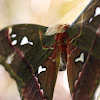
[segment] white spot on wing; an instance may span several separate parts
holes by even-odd
[[[15,45],[17,44],[17,40],[13,40],[15,41],[11,41],[13,42],[10,44]]]
[[[27,42],[31,45],[33,45],[33,42]]]
[[[97,7],[95,13],[94,17],[100,15],[100,7]]]
[[[20,45],[24,45],[30,43],[28,44],[33,45],[33,42],[28,41],[28,39],[25,35],[25,38],[24,36],[20,44]]]
[[[7,65],[8,64],[11,64],[12,60],[13,62],[13,58],[15,54],[14,52],[13,54],[9,55],[6,60]]]
[[[80,62],[78,61],[84,62],[84,55],[85,54],[81,53],[80,57],[75,59],[75,62]]]
[[[46,71],[46,68],[42,68],[42,66],[39,66],[38,70],[38,74],[39,74],[44,71]]]
[[[100,15],[100,7],[97,7],[95,11],[95,13],[93,17],[92,18],[91,17],[89,21],[90,23],[93,19],[95,17],[99,15]]]
[[[20,45],[24,45],[28,43],[28,39],[25,35],[25,38],[24,36],[21,42]]]
[[[15,34],[12,34],[11,37],[14,38],[18,35]]]
[[[93,19],[94,18],[90,18],[89,22],[91,22]]]

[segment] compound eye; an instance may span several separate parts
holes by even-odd
[[[67,25],[58,24],[58,25],[53,26],[48,28],[46,31],[45,35],[53,35],[57,33],[62,33],[66,31],[66,27]]]

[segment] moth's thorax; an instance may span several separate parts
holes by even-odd
[[[69,25],[64,26],[66,25],[62,26],[61,29],[63,27],[65,31],[58,33],[56,33],[55,38],[55,39],[57,42],[57,44],[63,44],[66,40],[68,37],[68,29]]]
[[[64,42],[67,38],[67,33],[65,32],[63,33],[58,33],[55,35],[55,39],[57,42],[57,44],[61,44],[64,43]]]

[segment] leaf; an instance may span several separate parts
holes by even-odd
[[[45,98],[49,100],[51,100],[53,95],[54,85],[55,87],[56,78],[59,67],[59,60],[60,56],[58,56],[56,63],[53,63],[49,61],[49,66],[48,64],[48,57],[51,56],[54,50],[49,48],[54,45],[55,44],[55,40],[53,37],[55,36],[44,36],[45,30],[46,32],[47,27],[36,25],[27,24],[23,24],[21,25],[16,25],[10,26],[0,31],[0,46],[1,50],[0,52],[1,62],[0,62],[10,74],[12,78],[13,78],[16,80],[19,90],[21,94],[22,99],[26,99],[29,100],[33,99],[40,100],[41,97],[41,100]],[[40,79],[43,79],[44,75],[43,76],[41,72],[39,75],[36,74],[39,69],[39,66],[43,66],[44,64],[48,69],[48,70],[42,73],[47,74],[47,75],[43,81],[43,82],[40,83],[40,88],[36,77],[43,77]],[[43,89],[44,94],[44,98],[40,90],[41,89]],[[51,74],[50,77],[48,75],[52,73],[53,70],[54,72],[51,78]],[[35,85],[35,88],[32,86]],[[47,40],[49,40],[48,42],[47,44]],[[55,53],[58,51],[59,51],[58,49]],[[52,66],[51,68],[50,66],[51,64]],[[47,80],[49,81],[47,82],[45,80]],[[51,80],[51,83],[49,83],[47,83],[50,82]],[[48,87],[48,84],[50,85]],[[50,89],[50,91],[47,90]],[[54,68],[55,70],[52,69]],[[44,83],[46,82],[47,84]],[[38,98],[36,97],[39,96]],[[53,77],[53,81],[52,79]],[[49,47],[48,46],[49,44]],[[56,58],[56,55],[55,56]],[[50,95],[47,95],[48,94]]]

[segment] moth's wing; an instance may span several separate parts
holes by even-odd
[[[74,48],[73,52],[71,52],[70,56],[67,61],[67,69],[68,73],[66,74],[68,74],[68,78],[69,84],[71,95],[75,92],[74,91],[76,83],[77,82],[79,77],[82,70],[82,68],[84,64],[84,63],[86,60],[87,56],[87,52],[83,51],[83,50],[78,48]],[[73,46],[70,46],[70,48],[73,48]]]
[[[74,100],[80,100],[81,97],[81,100],[89,100],[93,99],[94,94],[97,87],[99,83],[100,79],[99,80],[100,74],[99,75],[100,67],[100,63],[99,65],[100,59],[100,0],[92,0],[90,3],[76,20],[71,26],[68,31],[69,38],[71,38],[72,39],[71,44],[76,47],[77,47],[77,51],[73,51],[68,62],[69,63],[71,63],[67,66],[68,68],[68,73],[70,88],[71,88],[72,98]],[[85,58],[84,62],[80,64],[80,62],[79,60],[76,64],[75,60],[80,54],[81,53],[83,53],[85,57]],[[79,49],[81,51],[79,52],[78,51]],[[84,53],[85,52],[87,53]],[[81,72],[83,73],[80,73]]]
[[[96,14],[96,10],[98,10],[99,10],[98,7],[100,7],[100,1],[98,0],[90,0],[90,2],[81,13],[76,20],[72,23],[71,27],[75,27],[77,25],[83,26],[81,25],[84,24],[91,22],[93,19],[94,18],[99,15],[100,15],[100,12],[98,11],[97,12]],[[92,19],[91,20],[91,18],[92,18]],[[99,18],[98,17],[98,19],[99,19]],[[98,22],[97,21],[97,23],[98,23]]]
[[[44,97],[48,99],[49,97],[51,99],[53,95],[53,90],[55,85],[56,77],[54,77],[53,80],[52,79],[52,78],[55,73],[55,76],[57,75],[58,68],[56,68],[58,66],[55,66],[57,64],[52,64],[52,65],[55,67],[54,74],[52,75],[52,69],[53,68],[46,64],[44,65],[47,67],[49,67],[49,71],[45,70],[44,73],[47,73],[47,76],[44,78],[45,77],[41,75],[43,73],[42,72],[38,75],[37,72],[39,71],[39,67],[43,65],[48,62],[48,57],[51,56],[54,50],[48,48],[51,46],[55,43],[54,36],[49,36],[45,37],[45,35],[44,35],[47,28],[47,27],[37,25],[27,24],[22,24],[20,25],[16,25],[10,26],[0,31],[0,64],[2,64],[9,73],[10,73],[11,77],[15,79],[17,83],[19,90],[23,99],[32,100],[40,100],[44,99]],[[35,75],[38,76],[40,75],[42,76],[40,77],[44,79],[45,80],[49,79],[48,80],[47,84],[42,81],[39,88],[39,81],[37,81],[37,77],[35,77]],[[41,87],[42,87],[44,94],[40,91]],[[55,81],[52,83],[48,83],[50,80]],[[48,91],[45,89],[44,88],[49,88],[50,90],[50,91]],[[45,95],[46,91],[50,95]],[[47,48],[44,48],[44,46],[47,46]],[[49,61],[49,64],[51,64],[51,63]],[[49,84],[51,85],[48,86],[48,84]],[[52,77],[50,77],[51,75]],[[52,92],[51,90],[52,89]]]
[[[71,26],[69,30],[69,37],[72,38],[73,38],[75,39],[73,39],[72,44],[82,49],[87,51],[88,52],[89,52],[91,47],[90,47],[92,43],[92,42],[94,39],[95,35],[97,35],[97,32],[100,28],[100,0],[91,0],[91,1],[85,9],[76,20]],[[92,54],[98,57],[100,57],[100,48],[99,43],[100,43],[99,39],[100,35],[99,37],[100,34],[98,34],[98,38],[97,41],[98,41],[96,46],[93,51]],[[76,40],[75,37],[76,37],[77,37]]]
[[[69,58],[67,64],[68,78],[69,82],[70,90],[72,96],[72,100],[80,100],[81,97],[81,100],[92,100],[92,99],[94,100],[94,96],[96,89],[99,84],[100,80],[100,58],[93,56],[89,54],[87,54],[89,53],[81,49],[77,48],[75,49],[74,49]]]

